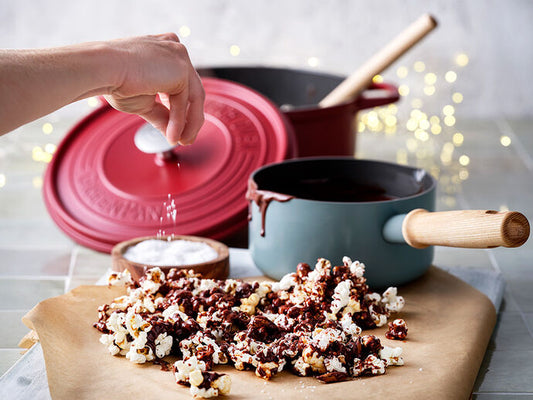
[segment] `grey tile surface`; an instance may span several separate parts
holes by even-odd
[[[23,219],[17,220],[13,219],[4,219],[0,220],[0,242],[4,248],[10,247],[17,248],[62,248],[73,245],[73,241],[64,234],[47,215],[45,217],[37,219]]]
[[[512,294],[509,289],[508,284],[506,284],[506,289],[505,287],[504,294],[502,304],[500,310],[502,312],[518,312],[520,311],[516,302]]]
[[[80,246],[76,246],[73,252],[74,256],[74,264],[72,273],[74,277],[96,278],[96,279],[104,275],[111,266],[111,255],[99,252]]]
[[[67,276],[71,258],[71,252],[67,247],[63,249],[36,249],[31,251],[19,249],[0,249],[2,256],[0,262],[0,277],[5,276]]]
[[[526,277],[524,276],[510,276],[506,278],[508,287],[513,296],[520,311],[524,313],[533,313],[533,276]]]
[[[533,155],[533,119],[511,119],[507,121],[509,127],[523,146],[525,150],[529,155]]]
[[[8,310],[0,311],[0,337],[2,341],[2,347],[12,348],[16,348],[21,338],[29,332],[29,329],[22,323],[21,318],[26,314],[27,310],[16,311]]]
[[[526,325],[528,328],[530,334],[533,335],[533,313],[526,313],[524,314],[523,314]]]
[[[533,278],[533,273],[529,272],[533,269],[533,241],[529,241],[518,251],[511,249],[500,248],[491,250],[495,259],[504,275],[509,278],[514,277],[518,278],[522,277],[526,279]]]
[[[14,363],[22,357],[21,349],[0,349],[0,375],[4,374]]]
[[[459,249],[443,247],[435,247],[434,265],[439,266],[453,267],[478,268],[484,268],[493,269],[488,251],[487,250],[481,249]]]
[[[46,214],[46,210],[43,200],[40,182],[42,182],[41,173],[32,175],[20,175],[6,173],[5,176],[6,183],[2,190],[0,197],[0,219],[8,219],[13,220],[39,218]]]
[[[533,350],[533,337],[531,336],[522,314],[518,312],[500,312],[495,330],[488,347],[491,350],[501,351],[512,350]]]
[[[26,310],[30,309],[39,302],[45,299],[63,294],[65,289],[65,279],[35,280],[37,279],[0,279],[0,291],[2,298],[0,305],[0,310]]]
[[[482,392],[517,393],[533,393],[533,381],[531,378],[533,375],[533,363],[531,362],[533,355],[533,350],[514,350],[496,351],[488,350],[480,370],[474,389],[478,393]]]

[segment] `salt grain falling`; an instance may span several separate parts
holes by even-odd
[[[162,212],[159,220],[160,222],[160,227],[156,235],[157,238],[161,239],[165,235],[165,231],[162,229],[164,221],[164,216],[166,216],[166,220],[172,220],[174,227],[176,224],[177,212],[177,208],[175,202],[170,193],[167,196],[167,201],[164,201],[162,207]]]

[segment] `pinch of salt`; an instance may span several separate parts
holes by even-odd
[[[130,261],[155,266],[172,266],[191,265],[206,262],[216,259],[218,255],[217,251],[205,243],[179,239],[170,241],[152,239],[148,239],[128,248],[124,254],[124,258]]]

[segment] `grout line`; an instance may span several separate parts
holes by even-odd
[[[76,245],[71,251],[71,255],[68,272],[68,276],[66,278],[65,283],[64,292],[67,293],[71,284],[75,265],[79,251],[79,249]]]
[[[16,280],[24,280],[28,281],[30,280],[47,281],[51,281],[55,280],[60,281],[65,279],[68,277],[65,275],[46,276],[24,275],[0,275],[0,280],[9,280],[7,279]]]
[[[0,245],[0,251],[12,250],[19,251],[23,251],[21,250],[28,251],[28,250],[35,251],[70,251],[72,248],[72,246],[60,245],[49,245],[37,244],[33,245],[21,244],[11,244],[7,245]]]
[[[530,326],[527,321],[526,316],[526,314],[532,314],[530,313],[526,313],[521,310],[519,310],[521,317],[531,337],[533,337],[533,324],[530,328]]]
[[[500,267],[492,250],[493,249],[486,249],[489,259],[492,265],[496,271],[503,275],[503,272]]]
[[[106,271],[103,271],[103,273],[99,275],[80,275],[72,276],[71,280],[92,280],[96,281],[100,279],[104,274],[105,276]]]
[[[510,125],[506,119],[497,119],[496,123],[502,134],[505,134],[511,138],[511,143],[514,143],[513,148],[524,163],[529,171],[533,173],[533,159],[529,153],[525,149],[525,147]]]
[[[531,396],[533,393],[533,392],[474,392],[471,394],[480,395],[494,395],[513,396]]]

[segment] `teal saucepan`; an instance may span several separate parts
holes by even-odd
[[[277,279],[295,270],[298,263],[305,262],[313,266],[318,258],[328,258],[333,264],[340,265],[344,255],[364,263],[369,284],[378,287],[403,284],[421,276],[432,263],[435,245],[471,248],[514,247],[522,245],[529,236],[529,223],[523,215],[517,212],[499,212],[487,210],[470,210],[435,212],[436,179],[422,169],[382,162],[341,157],[295,159],[268,165],[253,172],[250,178],[247,197],[250,202],[249,243],[251,255],[258,268],[269,277]]]

